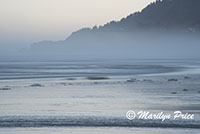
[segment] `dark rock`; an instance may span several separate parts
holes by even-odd
[[[184,79],[190,79],[190,77],[186,76],[185,75]]]
[[[67,80],[77,80],[74,78],[67,78]]]
[[[93,77],[87,77],[88,80],[105,80],[110,78],[107,77],[99,77],[95,76]]]
[[[188,89],[183,89],[183,91],[188,91]]]
[[[178,81],[178,79],[177,79],[171,78],[173,79],[168,79],[168,81]]]
[[[11,90],[11,88],[9,88],[3,87],[5,88],[0,88],[0,90]]]
[[[127,80],[127,82],[137,82],[137,79],[136,78],[132,78],[132,79]]]
[[[171,92],[171,94],[177,94],[177,92]]]
[[[45,86],[37,83],[33,83],[35,84],[30,85],[30,87],[43,87]]]

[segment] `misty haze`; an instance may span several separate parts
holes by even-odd
[[[200,0],[194,0],[101,0],[86,0],[82,1],[74,0],[1,0],[0,5],[0,117],[0,133],[7,134],[23,134],[27,133],[36,134],[50,133],[55,134],[75,133],[80,134],[126,134],[130,133],[139,134],[164,134],[168,133],[177,134],[198,134],[200,126],[200,52]],[[146,113],[141,118],[140,113]],[[174,113],[178,113],[174,119]]]

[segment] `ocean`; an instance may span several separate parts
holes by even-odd
[[[182,134],[198,134],[200,127],[200,70],[199,72],[200,62],[197,60],[99,60],[95,61],[77,61],[55,62],[0,62],[0,133],[5,134],[22,134],[26,133],[31,134],[37,133],[38,134],[48,133],[53,134],[64,133],[97,134],[102,133],[106,134],[115,133],[133,133],[144,134],[148,133],[157,134],[167,133]],[[133,110],[136,114],[140,111],[148,111],[153,114],[162,112],[173,116],[174,111],[178,111],[194,115],[194,119],[185,119],[179,118],[175,121],[172,117],[164,121],[157,119],[139,119],[139,116],[131,120],[127,118],[127,111]]]

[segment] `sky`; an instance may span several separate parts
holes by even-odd
[[[133,12],[138,11],[147,6],[150,2],[155,0],[0,0],[0,46],[18,45],[28,45],[34,42],[45,40],[52,40],[54,41],[59,40],[63,40],[69,36],[72,32],[84,27],[92,27],[95,25],[99,26],[113,20],[117,21]]]

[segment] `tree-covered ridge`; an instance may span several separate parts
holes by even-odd
[[[159,0],[149,5],[134,17],[130,17],[130,22],[131,20],[131,18],[135,18],[137,23],[140,24],[147,25],[164,26],[171,27],[169,26],[188,27],[198,25],[200,24],[200,1],[198,0],[162,0],[164,1]],[[129,21],[128,17],[127,20],[128,21]]]
[[[80,30],[75,32],[64,41],[52,42],[48,42],[48,41],[36,43],[32,45],[31,50],[35,52],[48,53],[47,58],[51,53],[58,54],[69,55],[69,57],[76,57],[78,54],[81,58],[86,57],[91,57],[106,58],[110,57],[119,58],[140,58],[144,59],[155,58],[168,58],[166,59],[175,58],[189,58],[199,57],[199,51],[200,15],[200,0],[157,0],[149,5],[141,11],[131,14],[117,22],[113,21],[108,23],[103,26],[90,28],[84,28]]]
[[[96,26],[92,29],[83,29],[80,31],[96,30],[105,31],[109,30],[114,31],[133,31],[137,29],[159,28],[165,29],[172,28],[182,28],[187,29],[200,30],[200,0],[158,0],[150,4],[140,12],[138,12],[131,14],[125,18],[121,19],[119,22],[113,21],[110,22],[98,28]]]

